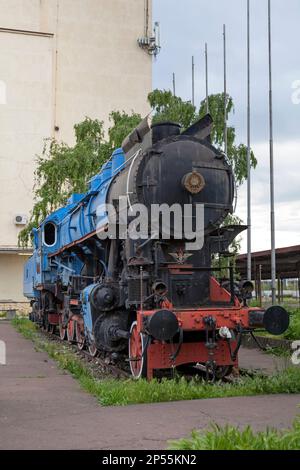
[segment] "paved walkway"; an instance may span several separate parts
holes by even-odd
[[[239,355],[239,366],[243,369],[251,370],[255,372],[262,372],[266,374],[270,374],[281,371],[288,367],[292,367],[291,359],[288,357],[278,357],[273,355],[267,354],[257,349],[241,348]]]
[[[288,427],[299,411],[300,395],[249,397],[218,399],[119,407],[100,407],[94,398],[81,390],[78,384],[71,376],[60,371],[46,353],[36,352],[32,343],[22,337],[7,323],[0,322],[0,339],[7,343],[7,366],[0,366],[0,449],[147,449],[166,449],[168,439],[175,439],[188,435],[192,429],[206,427],[212,420],[221,424],[230,423],[240,425],[252,424],[256,429],[262,429],[267,426]]]

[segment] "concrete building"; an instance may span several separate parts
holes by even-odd
[[[102,119],[108,126],[108,116],[112,110],[136,111],[145,116],[149,110],[146,97],[152,86],[152,58],[137,43],[138,38],[146,36],[151,24],[151,0],[0,0],[0,211],[1,230],[0,235],[0,303],[6,304],[12,301],[21,302],[25,300],[22,294],[22,272],[27,253],[17,247],[17,237],[33,206],[33,187],[36,155],[41,154],[45,137],[55,137],[68,143],[73,144],[73,125],[87,117]]]

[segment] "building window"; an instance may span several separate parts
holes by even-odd
[[[56,227],[53,223],[49,222],[44,227],[44,242],[46,246],[50,247],[55,245],[56,243],[56,235],[57,231]]]

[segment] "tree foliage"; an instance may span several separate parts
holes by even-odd
[[[121,147],[121,145],[126,136],[136,127],[137,127],[141,120],[141,115],[133,112],[129,115],[124,112],[115,111],[111,113],[110,118],[114,125],[108,130],[109,138],[109,145],[111,148],[111,150]]]
[[[184,130],[200,118],[204,117],[206,113],[206,99],[201,102],[199,110],[189,102],[185,102],[179,97],[173,95],[170,91],[162,90],[154,90],[149,96],[149,101],[154,111],[153,121],[157,122],[166,120],[180,123]],[[241,185],[247,178],[247,148],[243,143],[236,144],[236,134],[234,126],[228,126],[227,131],[227,140],[228,146],[227,157],[233,169],[237,185]],[[213,127],[211,137],[213,145],[220,149],[224,149],[224,112],[225,104],[224,93],[214,94],[209,96],[209,111],[213,119]],[[231,96],[227,95],[227,102],[226,112],[228,120],[234,111],[234,104]],[[258,163],[252,150],[251,153],[251,165],[254,169]]]
[[[236,145],[236,134],[234,126],[228,126],[227,131],[227,143],[228,147],[227,154],[227,158],[232,166],[235,177],[236,183],[239,187],[247,178],[247,146],[242,143]],[[224,121],[225,97],[223,92],[219,94],[210,95],[208,100],[209,104],[209,110],[214,122],[212,134],[212,141],[215,146],[222,149],[224,145]],[[227,107],[226,112],[229,119],[230,114],[234,112],[234,106],[232,98],[228,95],[227,98]],[[206,114],[206,100],[203,100],[200,105],[199,116],[202,117]],[[251,167],[256,168],[257,164],[257,160],[252,149],[251,151]]]
[[[75,145],[71,146],[53,139],[47,139],[44,144],[42,155],[37,157],[37,167],[35,172],[34,205],[29,224],[19,233],[19,244],[24,247],[30,243],[32,229],[38,226],[43,219],[54,210],[65,204],[72,193],[82,193],[86,191],[89,179],[100,170],[101,166],[109,159],[114,149],[120,146],[123,140],[128,134],[141,120],[141,116],[135,113],[130,114],[114,112],[110,116],[111,126],[108,131],[109,139],[105,140],[103,122],[87,118],[82,122],[74,126],[75,138]]]
[[[86,117],[84,121],[74,126],[75,138],[75,144],[71,146],[53,139],[46,139],[41,156],[37,156],[37,167],[35,173],[34,204],[29,225],[19,233],[19,245],[24,246],[29,245],[32,228],[37,226],[47,215],[65,203],[72,193],[82,193],[86,191],[89,179],[98,172],[104,162],[109,159],[114,149],[121,146],[122,141],[141,121],[141,116],[133,111],[129,114],[114,110],[110,115],[111,126],[108,131],[108,138],[105,137],[104,126],[103,122]],[[148,95],[149,103],[153,110],[153,122],[169,121],[179,122],[184,130],[206,114],[206,102],[202,101],[198,110],[189,102],[185,102],[180,98],[165,90],[155,90]],[[247,149],[245,145],[235,143],[236,138],[234,126],[228,127],[228,158],[232,166],[238,186],[247,178]],[[219,148],[223,148],[224,136],[224,94],[216,94],[209,97],[209,109],[214,121],[212,136],[212,143]],[[234,108],[232,98],[228,96],[226,112],[228,116],[233,112]],[[252,151],[251,154],[251,163],[254,168],[257,162]]]
[[[178,123],[185,129],[189,127],[192,123],[196,121],[197,117],[196,108],[189,102],[185,102],[179,97],[173,95],[170,91],[155,90],[149,94],[148,99],[151,106],[153,110],[153,122],[171,121]]]

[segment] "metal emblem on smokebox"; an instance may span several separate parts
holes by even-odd
[[[191,253],[188,253],[183,250],[184,249],[179,249],[177,252],[173,253],[169,253],[169,255],[173,257],[177,264],[183,265],[192,255]]]
[[[201,192],[204,188],[206,184],[204,177],[198,172],[194,170],[194,171],[185,175],[182,182],[185,189],[192,194],[197,194]]]

